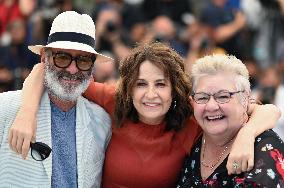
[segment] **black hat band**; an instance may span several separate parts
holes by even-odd
[[[48,37],[48,41],[47,44],[49,44],[53,42],[61,41],[65,41],[76,42],[88,45],[94,49],[95,45],[95,41],[91,36],[80,33],[70,32],[57,32],[52,34]]]

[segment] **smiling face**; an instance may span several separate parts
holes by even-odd
[[[212,96],[211,96],[209,101],[205,104],[198,104],[192,100],[192,104],[194,108],[194,115],[199,124],[202,128],[205,133],[212,136],[223,137],[229,137],[234,134],[240,129],[242,125],[246,120],[246,109],[241,103],[238,97],[239,94],[234,94],[228,103],[220,104],[216,102]],[[215,75],[209,75],[201,77],[197,83],[195,89],[194,93],[201,92],[207,93],[209,94],[213,94],[218,92],[224,90],[231,92],[237,91],[235,84],[234,77],[232,74],[220,73]]]
[[[137,111],[138,112],[139,120],[145,123],[152,125],[158,124],[162,122],[171,105],[172,101],[172,86],[169,80],[165,77],[164,73],[161,69],[154,65],[149,61],[144,61],[141,65],[139,69],[139,73],[138,78],[133,88],[133,104]]]
[[[82,71],[77,68],[74,60],[68,67],[64,68],[55,67],[52,55],[48,56],[45,55],[44,61],[45,63],[45,86],[49,89],[49,93],[58,98],[62,100],[69,101],[74,101],[87,89],[91,75],[92,69],[86,71]],[[89,53],[76,50],[68,50],[52,49],[52,53],[62,52],[67,53],[73,56],[73,57],[78,56],[87,56],[91,54]]]

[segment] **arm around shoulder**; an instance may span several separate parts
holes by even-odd
[[[254,133],[254,137],[258,136],[266,130],[274,128],[277,122],[281,116],[281,112],[279,108],[276,106],[272,104],[259,105],[255,104],[251,104],[249,110],[250,118],[245,127],[246,128],[250,129],[251,132]]]
[[[114,110],[115,102],[115,91],[116,85],[107,85],[102,83],[98,83],[93,81],[91,81],[88,88],[87,89],[84,93],[83,96],[87,98],[87,99],[96,103],[105,109],[108,113],[112,114]]]
[[[238,133],[228,158],[227,165],[228,173],[231,174],[236,173],[238,174],[242,172],[247,171],[252,169],[254,165],[254,146],[255,138],[259,135],[265,131],[273,128],[276,124],[281,114],[279,108],[274,105],[270,104],[263,105],[251,104],[248,113],[250,117],[247,123],[243,125],[243,126]],[[238,168],[236,171],[233,167],[233,162],[238,162],[242,168]]]
[[[23,86],[21,106],[12,126],[9,132],[9,142],[11,149],[20,154],[22,154],[22,158],[26,158],[30,147],[30,143],[35,136],[36,124],[36,116],[39,106],[40,101],[44,88],[43,80],[44,80],[44,63],[40,63],[35,65],[32,71],[25,81]]]

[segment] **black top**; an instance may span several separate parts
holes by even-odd
[[[255,162],[254,167],[251,171],[237,175],[228,175],[226,167],[228,157],[223,161],[205,181],[202,180],[200,172],[200,160],[202,137],[199,138],[197,142],[192,149],[190,156],[187,157],[185,161],[177,188],[194,187],[202,188],[203,187],[228,187],[232,188],[247,187],[267,187],[284,188],[284,144],[277,134],[271,130],[270,130],[263,133],[255,139],[255,154],[254,158]]]

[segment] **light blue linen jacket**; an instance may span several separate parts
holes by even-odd
[[[105,154],[105,150],[111,136],[111,121],[109,115],[99,106],[79,96],[76,106],[76,136],[77,160],[78,188],[100,187],[102,172],[102,168]],[[26,160],[23,160],[22,158],[9,148],[8,139],[8,133],[9,129],[12,124],[21,103],[21,91],[11,91],[0,94],[0,187],[51,187],[52,163],[52,152],[46,160],[38,162],[32,159],[30,152]],[[50,101],[47,92],[45,92],[42,98],[39,110],[37,116],[37,122],[36,141],[45,143],[51,147],[52,145],[51,134],[51,114]]]

